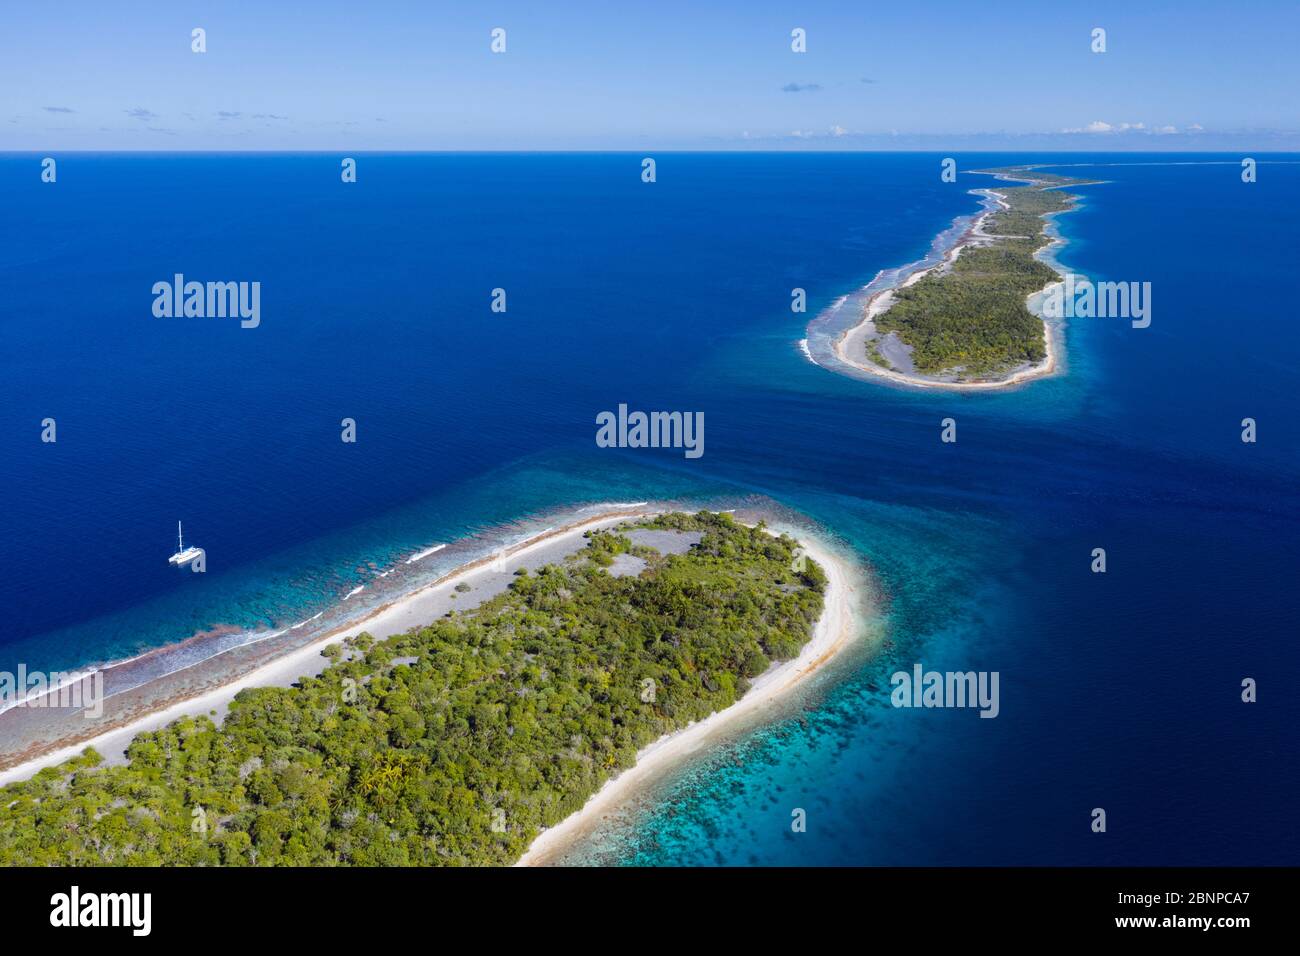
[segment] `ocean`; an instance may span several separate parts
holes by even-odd
[[[1084,204],[1059,220],[1062,264],[1091,278],[1152,283],[1152,325],[1139,330],[1123,319],[1071,319],[1064,373],[1001,393],[960,395],[906,390],[838,375],[809,361],[800,345],[817,314],[885,270],[924,258],[935,236],[976,210],[985,175],[942,182],[939,154],[658,154],[656,183],[641,182],[641,154],[357,154],[358,182],[343,184],[336,154],[60,155],[57,184],[41,183],[39,155],[0,154],[0,478],[7,507],[0,511],[0,671],[74,669],[179,644],[199,656],[323,615],[322,623],[378,600],[377,575],[426,548],[469,538],[486,550],[600,502],[675,501],[694,506],[769,500],[803,515],[870,567],[887,643],[876,656],[856,655],[794,700],[780,718],[698,758],[577,850],[571,862],[634,864],[1252,864],[1293,862],[1300,848],[1291,810],[1300,770],[1295,741],[1300,497],[1292,243],[1300,202],[1300,156],[1260,155],[1258,182],[1242,183],[1236,155],[958,154],[959,170],[1017,163],[1089,164],[1060,172],[1107,180],[1075,189]],[[998,671],[1001,713],[891,707],[890,675],[919,663],[929,670]],[[705,453],[596,447],[596,414],[629,408],[704,412]],[[260,282],[260,325],[243,329],[235,318],[155,318],[151,287],[180,273],[190,280]],[[204,575],[169,568],[177,519],[208,558]],[[420,562],[430,576],[466,557],[451,547]],[[958,442],[940,442],[940,421],[956,419]],[[1241,702],[1242,679],[1258,681],[1258,703]],[[807,312],[791,312],[791,289],[806,289]],[[1107,550],[1106,574],[1089,571],[1096,547]],[[1091,832],[1093,808],[1106,809],[1107,832]],[[357,442],[340,441],[343,418],[356,421]],[[41,442],[43,419],[56,420],[57,442]],[[1240,441],[1246,417],[1257,421],[1258,441]],[[792,810],[806,811],[807,832],[791,832]],[[492,311],[493,289],[505,289],[506,311]]]

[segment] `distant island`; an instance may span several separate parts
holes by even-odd
[[[110,765],[94,749],[0,789],[0,865],[450,865],[515,863],[540,832],[578,813],[595,793],[637,761],[639,752],[732,707],[752,687],[780,674],[785,686],[832,656],[847,630],[841,572],[831,555],[814,561],[795,539],[735,521],[729,514],[676,512],[636,518],[584,531],[586,546],[533,571],[520,567],[508,588],[478,605],[379,641],[362,632],[318,650],[331,663],[292,686],[243,686],[220,725],[207,716],[187,716],[133,736],[125,764]],[[469,585],[453,576],[439,586],[465,596]]]
[[[861,322],[841,334],[834,346],[838,358],[854,366],[904,384],[959,389],[994,388],[1017,384],[1055,371],[1059,346],[1043,319],[1029,310],[1028,298],[1055,283],[1061,274],[1042,259],[1041,252],[1056,240],[1048,233],[1048,217],[1074,209],[1078,196],[1060,191],[1065,187],[1092,182],[1043,172],[1029,165],[971,171],[1028,185],[974,191],[987,197],[989,207],[977,217],[937,264],[912,272],[901,284],[875,293],[867,302]]]

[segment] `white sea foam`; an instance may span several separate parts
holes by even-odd
[[[207,656],[167,671],[163,674],[149,675],[143,680],[128,687],[119,688],[108,694],[104,695],[105,700],[127,693],[155,680],[171,677],[184,671],[212,660],[225,654],[263,642],[286,634],[292,627],[272,632],[250,632],[249,639],[215,652]]]
[[[411,564],[419,561],[445,548],[446,544],[439,544],[419,552],[407,559],[406,563]]]

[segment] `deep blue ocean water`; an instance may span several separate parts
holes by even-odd
[[[809,363],[797,346],[816,311],[886,268],[921,258],[954,217],[975,211],[980,176],[943,184],[937,154],[661,154],[656,184],[641,183],[639,154],[360,155],[358,183],[342,185],[337,155],[68,155],[55,185],[39,182],[39,156],[0,155],[0,475],[6,507],[0,513],[0,669],[65,667],[126,657],[223,624],[252,635],[329,607],[371,572],[423,547],[585,502],[768,496],[809,516],[873,568],[890,643],[880,655],[842,667],[781,719],[683,768],[644,809],[604,828],[582,859],[634,863],[1074,863],[1211,864],[1295,862],[1300,846],[1291,812],[1300,772],[1296,743],[1300,534],[1299,333],[1292,312],[1300,169],[1295,156],[1260,156],[1259,182],[1242,184],[1237,157],[1003,155],[957,156],[962,170],[1024,161],[1122,163],[1078,170],[1108,182],[1079,188],[1084,207],[1060,220],[1066,266],[1095,278],[1152,282],[1153,324],[1140,331],[1115,318],[1072,321],[1066,374],[993,396],[926,394],[843,378]],[[998,670],[1002,714],[890,708],[889,673],[918,661],[935,670]],[[705,454],[596,448],[594,415],[618,406],[705,412]],[[262,326],[243,330],[234,319],[155,319],[150,286],[179,272],[192,279],[261,281]],[[206,575],[167,568],[177,518],[209,555]],[[1240,703],[1241,678],[1259,680],[1259,703]],[[793,286],[809,290],[808,314],[790,313]],[[939,443],[939,422],[957,418],[958,443]],[[1092,548],[1107,548],[1108,573],[1089,573]],[[339,442],[341,418],[357,419],[358,443]],[[790,833],[791,808],[808,810],[808,833]],[[1107,809],[1108,833],[1089,832],[1092,808]],[[57,419],[58,443],[40,443],[40,421]],[[1239,440],[1245,416],[1260,423],[1257,444]],[[507,289],[508,313],[489,310],[494,287]]]

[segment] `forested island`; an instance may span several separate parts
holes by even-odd
[[[992,193],[1001,199],[1000,208],[984,213],[940,265],[885,295],[890,297],[868,316],[878,334],[895,333],[898,340],[910,350],[911,371],[929,376],[943,376],[955,382],[993,378],[1018,368],[1040,364],[1049,356],[1044,323],[1027,309],[1026,298],[1058,278],[1057,272],[1034,256],[1052,240],[1046,233],[1047,215],[1071,210],[1078,197],[1062,191],[1062,187],[1086,182],[1022,167],[1007,167],[975,171],[1028,182],[1024,187],[1000,186]],[[892,367],[877,336],[864,338],[866,362],[887,369]]]
[[[607,779],[632,765],[641,747],[735,702],[770,663],[794,658],[808,641],[823,608],[827,577],[792,539],[735,522],[728,514],[668,514],[588,533],[586,546],[561,562],[518,572],[507,590],[478,606],[379,642],[363,633],[323,650],[331,665],[293,687],[246,688],[235,697],[223,723],[191,716],[133,738],[125,766],[106,766],[94,750],[0,789],[0,863],[8,865],[455,865],[513,863],[538,833],[576,811]],[[695,533],[700,539],[685,553],[665,554],[628,536],[637,529]]]

